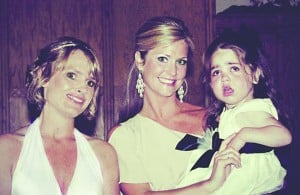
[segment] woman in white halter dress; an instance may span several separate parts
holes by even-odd
[[[11,134],[5,134],[0,137],[0,195],[46,195],[80,195],[84,194],[95,195],[119,195],[118,178],[118,166],[116,154],[112,146],[106,142],[80,133],[75,127],[75,118],[80,115],[92,120],[96,114],[100,75],[100,66],[97,59],[92,50],[86,43],[71,37],[63,37],[41,49],[37,58],[29,68],[26,80],[27,98],[32,105],[36,106],[39,115],[29,127],[22,128]]]

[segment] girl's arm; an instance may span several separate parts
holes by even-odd
[[[233,147],[234,149],[239,150],[247,143],[255,143],[260,144],[271,147],[279,147],[287,145],[291,143],[292,137],[290,131],[277,120],[270,114],[266,112],[260,111],[253,111],[249,112],[244,112],[240,113],[235,117],[238,122],[240,127],[242,127],[239,132],[237,132],[235,137],[231,141],[228,145],[229,147]]]

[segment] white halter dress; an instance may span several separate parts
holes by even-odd
[[[20,154],[12,179],[12,190],[11,195],[62,195],[62,193],[56,179],[45,152],[39,128],[40,122],[37,118],[29,127],[24,139],[23,145]],[[81,195],[85,194],[92,195],[103,195],[103,180],[100,165],[96,156],[90,145],[83,135],[76,129],[74,131],[77,147],[77,161],[73,177],[67,191],[67,195]]]

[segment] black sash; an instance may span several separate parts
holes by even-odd
[[[212,149],[207,150],[196,162],[191,169],[192,170],[198,168],[203,168],[208,167],[210,163],[215,152],[217,152],[219,149],[223,140],[219,138],[219,133],[215,132],[212,138]],[[186,134],[178,143],[176,147],[176,150],[189,151],[194,150],[200,147],[201,143],[200,140],[203,139],[189,134]],[[270,151],[274,148],[263,145],[254,143],[246,143],[243,148],[238,152],[243,153],[265,153]]]

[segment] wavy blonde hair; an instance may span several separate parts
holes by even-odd
[[[93,119],[95,117],[97,110],[97,105],[99,90],[99,84],[101,77],[101,68],[97,58],[94,53],[91,47],[86,43],[80,40],[73,37],[62,37],[46,46],[40,50],[37,57],[33,63],[28,66],[26,78],[26,82],[27,92],[26,96],[29,103],[35,105],[39,113],[43,108],[45,102],[43,85],[49,81],[54,72],[58,70],[63,68],[63,61],[67,60],[71,53],[77,50],[82,51],[89,60],[91,72],[96,81],[95,92],[93,97],[89,105],[83,113],[89,120]]]

